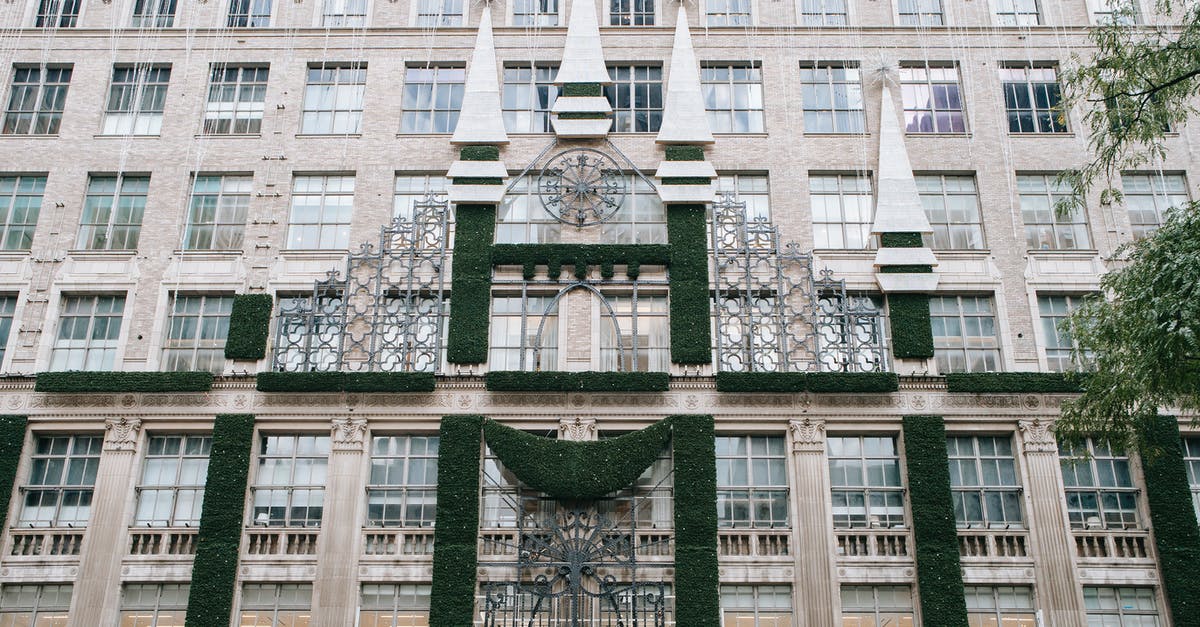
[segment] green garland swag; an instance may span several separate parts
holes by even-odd
[[[6,415],[0,417],[0,529],[6,529],[5,524],[17,471],[23,448],[27,423],[26,416]]]
[[[1176,627],[1200,627],[1200,579],[1196,578],[1193,570],[1200,561],[1200,530],[1192,503],[1187,471],[1183,457],[1182,442],[1177,420],[1172,416],[1159,416],[1140,425],[1142,436],[1149,450],[1142,457],[1148,500],[1164,591]]]
[[[225,358],[240,361],[256,361],[265,357],[269,332],[270,320],[273,308],[273,297],[269,294],[242,294],[234,297],[229,320],[229,327],[224,350]]]
[[[888,294],[888,300],[894,357],[905,359],[927,359],[934,356],[934,350],[929,302],[930,296],[923,294]]]
[[[439,435],[436,524],[434,528],[434,549],[429,624],[433,627],[465,627],[473,624],[477,577],[477,542],[479,526],[480,460],[480,431],[484,418],[476,415],[444,416],[440,428]]]

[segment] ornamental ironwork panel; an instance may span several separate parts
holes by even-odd
[[[281,299],[273,355],[273,368],[280,371],[436,371],[441,367],[444,331],[448,313],[443,274],[447,259],[448,203],[431,195],[413,204],[412,217],[401,215],[382,228],[377,243],[363,242],[358,250],[349,254],[342,269],[329,272],[328,278],[315,282],[311,294]]]
[[[812,253],[803,253],[796,242],[781,244],[778,229],[762,216],[747,221],[746,204],[725,193],[712,205],[711,252],[715,289],[713,302],[718,369],[727,372],[785,372],[818,371],[863,372],[887,370],[881,310],[870,297],[848,293],[844,280],[833,279],[831,270],[823,269],[815,277]]]

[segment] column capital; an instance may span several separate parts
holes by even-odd
[[[118,419],[110,418],[105,420],[105,434],[103,446],[104,451],[132,452],[136,450],[137,442],[141,428],[141,419],[122,417]]]
[[[367,419],[360,417],[347,417],[333,418],[331,429],[331,438],[332,450],[348,452],[362,452],[367,428]]]
[[[592,441],[597,439],[597,427],[595,418],[578,416],[568,418],[566,417],[560,419],[558,430],[558,439],[562,440],[577,441]]]
[[[1058,449],[1057,444],[1053,431],[1054,424],[1052,420],[1044,421],[1040,419],[1018,421],[1019,428],[1023,435],[1024,452],[1029,453],[1057,453]]]
[[[789,428],[791,435],[793,452],[825,453],[825,424],[823,420],[813,420],[809,418],[789,421]]]

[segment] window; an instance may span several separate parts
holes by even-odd
[[[702,83],[709,124],[714,133],[759,133],[764,132],[762,78],[761,68],[756,64],[705,64],[701,70]]]
[[[53,135],[58,133],[72,71],[72,67],[36,66],[15,66],[8,105],[4,113],[2,133],[17,135]]]
[[[502,200],[499,206],[495,237],[497,243],[553,243],[559,241],[562,223],[545,211],[540,201],[536,176],[526,176],[519,178]],[[651,198],[646,200],[647,203],[652,202]]]
[[[735,202],[745,203],[745,216],[748,223],[758,219],[770,220],[770,203],[768,175],[740,174],[720,174],[716,181],[717,197],[727,194],[732,196]]]
[[[1194,437],[1187,437],[1183,439],[1184,451],[1184,458],[1187,470],[1187,475],[1191,489],[1194,506],[1197,514],[1197,518],[1200,519],[1200,438]]]
[[[1134,528],[1138,525],[1137,490],[1134,486],[1128,457],[1124,453],[1112,450],[1109,446],[1089,438],[1079,450],[1060,447],[1060,456],[1069,520],[1072,528],[1089,530]]]
[[[1131,25],[1141,24],[1142,19],[1138,0],[1088,0],[1089,8],[1093,24],[1104,25],[1110,24]]]
[[[717,506],[720,528],[779,528],[789,526],[787,469],[784,438],[780,436],[725,436],[716,438],[717,474]]]
[[[838,63],[801,64],[801,87],[804,115],[804,127],[806,133],[865,133],[865,124],[862,85],[858,64]]]
[[[1052,371],[1059,372],[1071,371],[1078,369],[1072,355],[1075,345],[1069,331],[1065,326],[1067,317],[1082,302],[1083,296],[1038,296],[1038,304],[1048,368]]]
[[[329,436],[297,435],[265,435],[261,441],[254,487],[251,524],[266,526],[311,527],[321,526],[330,441]]]
[[[46,181],[46,176],[0,176],[0,250],[25,251],[30,249],[40,212]]]
[[[614,111],[614,119],[613,132],[658,132],[662,121],[663,105],[662,82],[662,70],[661,66],[636,65],[609,65],[608,70],[613,83],[604,87],[605,95]]]
[[[1183,174],[1173,174],[1157,173],[1153,174],[1131,173],[1122,173],[1122,185],[1125,205],[1127,209],[1132,229],[1132,234],[1135,239],[1141,239],[1154,233],[1165,220],[1170,211],[1189,202],[1186,181]]]
[[[120,627],[171,627],[184,624],[190,586],[186,584],[126,584],[122,587],[121,604]]]
[[[393,211],[393,217],[403,217],[411,220],[414,216],[414,205],[419,202],[423,202],[428,196],[445,197],[448,181],[446,177],[438,175],[397,175],[395,179]]]
[[[366,69],[364,65],[326,65],[309,66],[301,124],[301,134],[355,134],[360,132],[365,87]]]
[[[416,26],[423,27],[452,26],[462,26],[464,22],[464,0],[417,0],[417,11]]]
[[[349,28],[365,26],[367,17],[367,0],[322,0],[321,26],[327,28]]]
[[[302,250],[328,250],[347,249],[349,245],[349,235],[354,199],[355,179],[354,175],[313,175],[311,176],[295,176],[288,232],[288,248]]]
[[[1000,355],[992,296],[935,296],[930,299],[931,322],[934,340],[936,362],[940,373],[963,372],[992,372],[1000,370]]]
[[[914,627],[915,623],[911,589],[907,586],[858,586],[842,585],[841,590],[842,612],[842,627],[874,627],[878,626]]]
[[[401,133],[453,133],[458,119],[465,88],[465,68],[428,65],[407,68],[402,104]]]
[[[169,66],[138,65],[134,66],[114,66],[112,78],[103,123],[103,135],[159,135],[161,128],[164,106],[171,70]]]
[[[35,18],[35,26],[41,28],[69,28],[77,26],[82,0],[39,0],[37,12]]]
[[[364,627],[421,627],[429,624],[429,617],[431,586],[427,584],[374,584],[364,583],[362,586],[359,619],[358,624]]]
[[[727,627],[791,627],[793,623],[791,585],[722,585],[720,589],[723,625]]]
[[[636,175],[624,175],[627,193],[622,204],[609,220],[601,224],[601,243],[624,244],[663,244],[667,243],[666,220],[666,211],[660,198],[647,181]],[[552,218],[543,209],[540,217]],[[540,201],[535,201],[536,205],[540,205]]]
[[[891,436],[828,436],[827,446],[832,489],[833,521],[835,528],[891,528],[905,526],[904,495],[900,474],[900,463],[895,438]]]
[[[945,19],[942,0],[898,0],[898,24],[905,26],[939,26],[945,24]]]
[[[1146,587],[1106,587],[1084,586],[1083,591],[1089,626],[1093,625],[1105,627],[1157,627],[1161,625],[1157,610],[1157,604],[1154,589]]]
[[[618,344],[618,331],[602,306],[599,311],[600,371],[668,371],[670,362],[669,353],[669,331],[666,296],[638,293],[636,300],[628,296],[608,295],[607,299],[614,312],[621,336]],[[635,317],[637,332],[633,333]]]
[[[176,9],[176,0],[134,0],[133,16],[131,26],[135,28],[165,28],[173,26]]]
[[[965,586],[965,592],[969,625],[974,626],[1037,627],[1036,609],[1034,605],[1032,589],[1024,586]]]
[[[1041,23],[1038,0],[991,0],[998,24],[1002,26],[1035,26]]]
[[[17,526],[25,527],[87,527],[101,451],[102,436],[36,435],[34,441],[30,474],[22,495],[23,503]]]
[[[98,296],[64,296],[57,335],[51,357],[50,371],[80,370],[105,371],[114,369],[125,301],[125,296]]]
[[[1010,133],[1064,133],[1068,131],[1066,115],[1062,102],[1061,86],[1058,81],[1056,68],[1052,65],[1022,65],[1001,66],[1000,73],[1003,88]]]
[[[654,0],[609,0],[610,6],[610,25],[617,26],[643,25],[650,26],[655,25],[655,5]]]
[[[241,625],[259,625],[271,627],[309,627],[311,620],[312,584],[252,584],[248,583],[243,585],[239,618]]]
[[[242,250],[243,237],[252,188],[252,177],[236,175],[201,175],[195,177],[189,203],[188,220],[185,228],[183,250]]]
[[[847,0],[800,0],[800,24],[807,26],[844,26],[848,24]]]
[[[438,466],[437,460],[439,439],[435,436],[374,436],[371,441],[371,467],[367,495],[367,525],[389,527],[433,527],[436,515],[436,490]]]
[[[552,131],[550,111],[558,95],[558,88],[553,82],[558,66],[533,65],[504,67],[503,112],[506,131],[510,133],[546,133]]]
[[[28,585],[8,584],[0,588],[0,625],[17,627],[18,626],[59,627],[67,624],[68,614],[73,588],[71,584],[44,585]]]
[[[130,176],[122,174],[114,176],[90,176],[81,219],[80,229],[75,248],[91,250],[137,250],[150,178],[146,176]]]
[[[958,69],[954,63],[922,63],[903,65],[899,68],[906,133],[966,133],[966,120]]]
[[[311,294],[300,296],[281,296],[279,300],[279,311],[276,323],[277,333],[274,345],[273,370],[293,372],[325,371],[336,367],[338,339],[342,332],[342,314],[343,300],[341,291],[328,289],[315,296]]]
[[[261,28],[270,26],[271,6],[271,0],[230,0],[230,6],[228,15],[227,26],[233,28]]]
[[[810,198],[814,227],[814,247],[820,249],[863,249],[872,247],[870,232],[872,226],[874,206],[872,186],[869,176],[862,174],[810,175]]]
[[[1023,527],[1024,521],[1021,506],[1021,486],[1017,476],[1015,455],[1010,437],[984,436],[953,436],[947,438],[949,471],[954,501],[956,523],[961,528]]]
[[[541,27],[546,26],[557,26],[559,22],[559,0],[513,0],[512,7],[513,17],[513,26]]]
[[[241,134],[258,134],[261,128],[269,69],[264,66],[241,66],[217,65],[212,68],[204,119],[203,132],[210,135]]]
[[[1067,250],[1086,249],[1091,246],[1086,210],[1074,198],[1067,183],[1058,181],[1055,174],[1017,175],[1017,184],[1028,249],[1033,250]],[[1060,210],[1065,210],[1066,214],[1060,214]]]
[[[552,303],[552,296],[530,295],[526,297],[497,295],[492,298],[488,368],[496,370],[558,370],[558,305],[548,310]],[[536,342],[540,324],[541,331],[540,345]],[[527,315],[522,315],[523,300],[527,309]]]
[[[224,347],[229,328],[229,318],[232,308],[233,296],[182,295],[174,294],[172,300],[172,305],[163,352],[163,371],[208,371],[219,374],[225,369]]]
[[[734,26],[752,26],[752,0],[704,0],[706,26],[711,27]]]
[[[134,520],[134,526],[157,527],[194,527],[199,525],[212,442],[211,435],[152,435],[148,442],[141,479],[137,488],[137,508]]]
[[[0,296],[0,364],[2,364],[8,344],[14,316],[15,315],[16,297],[10,296]]]
[[[927,236],[925,243],[938,250],[981,250],[986,247],[978,198],[974,177],[959,175],[923,175],[915,177],[922,204],[933,231],[932,242]]]

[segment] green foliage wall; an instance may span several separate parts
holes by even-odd
[[[711,415],[678,415],[670,418],[673,430],[675,545],[675,565],[676,625],[692,627],[720,627],[721,620],[719,605],[719,572],[717,546],[716,471],[714,422]]]
[[[706,206],[699,205],[672,205],[667,208],[668,230],[671,259],[669,278],[671,357],[673,362],[685,364],[711,364],[712,352],[708,264],[709,259],[706,237]]]
[[[1152,525],[1164,589],[1175,627],[1200,627],[1200,580],[1193,571],[1200,562],[1200,531],[1192,504],[1190,487],[1183,455],[1181,436],[1176,418],[1171,416],[1158,416],[1144,422],[1140,427],[1144,443],[1151,449],[1142,458]]]
[[[193,371],[177,372],[77,371],[45,372],[37,374],[35,385],[36,392],[63,393],[116,393],[135,392],[148,393],[171,392],[203,392],[211,389],[214,375],[210,372]]]
[[[315,392],[372,392],[391,393],[414,392],[432,392],[435,388],[436,381],[433,373],[419,372],[362,372],[316,371],[314,372],[267,372],[259,373],[256,378],[256,387],[259,391],[296,393]]]
[[[899,358],[927,359],[934,356],[934,350],[929,303],[930,296],[922,294],[888,294],[889,314],[892,334],[893,356]]]
[[[716,377],[716,388],[722,392],[758,392],[791,393],[807,392],[822,393],[882,393],[898,391],[899,382],[896,373],[882,372],[850,373],[826,372],[787,372],[783,373],[769,372],[717,372]]]
[[[274,298],[269,294],[243,294],[235,296],[230,315],[229,328],[224,351],[226,359],[246,361],[256,361],[265,357]]]
[[[17,471],[23,448],[27,423],[27,418],[23,416],[4,415],[0,417],[0,530],[5,529],[6,519],[13,490]]]
[[[477,578],[477,543],[479,522],[481,429],[484,418],[478,415],[444,416],[439,435],[437,501],[430,615],[430,627],[468,627],[473,624]]]
[[[924,247],[922,234],[915,232],[889,232],[881,234],[881,247],[888,248],[920,248]]]
[[[488,350],[488,330],[491,294],[491,249],[494,237],[496,210],[494,205],[459,204],[456,209],[454,250],[452,263],[451,306],[447,343],[447,358],[450,363],[469,364],[486,362]]]
[[[658,392],[667,391],[669,386],[669,374],[664,372],[615,372],[593,371],[578,372],[556,371],[492,371],[485,374],[485,387],[491,391],[537,391],[541,392],[556,391],[560,392],[573,391],[598,392]]]
[[[1079,393],[1082,389],[1083,375],[1075,373],[1007,372],[1003,373],[952,373],[946,375],[948,392],[963,393]]]
[[[185,624],[189,627],[210,627],[227,624],[232,611],[246,495],[247,478],[253,445],[254,415],[223,414],[216,416],[213,427],[212,444],[194,563]]]
[[[922,624],[941,627],[968,627],[967,614],[948,465],[947,442],[943,419],[939,416],[904,416],[903,431],[916,551],[917,575],[921,601]]]

